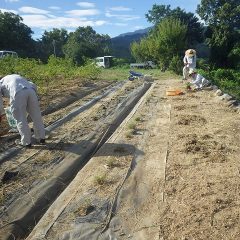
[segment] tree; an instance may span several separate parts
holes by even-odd
[[[30,57],[34,55],[35,50],[34,45],[34,41],[31,36],[33,32],[32,31],[29,27],[22,23],[23,20],[20,16],[10,12],[6,12],[2,13],[0,10],[0,49],[11,50],[15,51],[21,56],[26,57]]]
[[[187,25],[187,29],[186,38],[188,46],[190,46],[196,43],[199,43],[203,41],[203,26],[199,21],[197,17],[192,13],[191,12],[187,13],[185,11],[178,7],[172,10],[171,11],[170,5],[160,5],[154,4],[151,10],[150,9],[146,15],[145,15],[149,22],[150,22],[156,25],[160,23],[163,20],[170,17],[177,19],[179,19],[183,24]]]
[[[132,55],[136,60],[138,62],[146,61],[152,59],[150,60],[154,60],[152,55],[150,53],[150,40],[147,38],[142,38],[140,42],[139,43],[135,41],[130,46],[131,53]]]
[[[45,31],[43,35],[42,36],[40,43],[41,47],[41,56],[42,54],[41,60],[42,58],[45,62],[49,57],[50,55],[54,55],[57,57],[64,57],[63,48],[63,46],[67,43],[68,37],[69,36],[67,32],[67,30],[54,28],[52,31]]]
[[[233,67],[231,59],[234,53],[234,47],[237,46],[240,41],[240,0],[224,0],[218,1],[206,0],[202,0],[200,5],[197,6],[197,12],[199,15],[205,22],[208,26],[207,37],[207,42],[211,49],[211,54],[210,58],[211,62],[215,64],[220,67]]]
[[[160,22],[157,26],[155,31],[150,36],[150,45],[152,46],[150,49],[151,55],[160,62],[163,67],[169,67],[170,63],[174,56],[178,56],[183,54],[182,53],[186,47],[186,40],[187,26],[184,24],[178,19],[176,19],[172,17],[168,18],[166,18]]]
[[[146,38],[142,39],[139,43],[135,42],[131,45],[131,51],[136,60],[144,61],[145,60],[153,60],[159,63],[160,66],[165,69],[168,68],[172,60],[182,55],[182,53],[186,47],[186,43],[185,39],[186,39],[187,26],[183,24],[180,20],[171,17],[169,18],[164,18]]]
[[[78,64],[82,64],[84,63],[84,59],[85,57],[90,58],[96,57],[102,55],[108,54],[109,52],[110,37],[108,35],[104,35],[98,34],[89,26],[85,27],[80,27],[74,32],[69,34],[69,37],[67,42],[64,46],[63,51],[66,56],[66,57],[71,58],[74,62]]]

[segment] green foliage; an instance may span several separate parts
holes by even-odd
[[[44,32],[41,39],[41,50],[39,54],[41,59],[42,59],[45,63],[50,56],[51,55],[56,55],[56,57],[64,57],[63,48],[63,47],[66,43],[68,39],[68,35],[67,30],[54,28],[52,31],[44,31]]]
[[[132,56],[136,59],[137,62],[146,61],[152,59],[153,56],[151,55],[150,50],[151,46],[151,42],[149,38],[145,37],[147,38],[142,38],[140,42],[133,42],[130,47]]]
[[[109,54],[109,39],[110,39],[108,35],[101,35],[96,33],[92,28],[93,27],[87,26],[89,27],[80,27],[74,32],[70,34],[67,43],[63,46],[63,51],[66,57],[72,59],[77,65],[81,65],[84,63],[84,59],[85,57],[89,58],[93,58],[99,56]]]
[[[5,75],[7,74],[14,73],[15,71],[15,67],[17,66],[18,62],[18,58],[14,58],[10,56],[7,56],[3,58],[0,58],[0,64],[1,68],[0,69],[1,75]]]
[[[33,59],[27,59],[6,57],[0,60],[0,64],[1,66],[0,71],[0,75],[4,76],[5,75],[16,73],[21,75],[27,78],[32,80],[39,87],[40,91],[45,93],[51,90],[50,87],[55,84],[55,85],[59,83],[63,78],[65,82],[66,81],[78,77],[86,81],[90,79],[97,79],[97,78],[101,72],[101,69],[97,68],[95,64],[92,63],[92,61],[87,60],[84,66],[79,67],[74,64],[71,59],[57,58],[50,56],[47,64],[44,64],[40,61]]]
[[[205,71],[209,71],[210,69],[210,68],[209,64],[207,60],[202,58],[197,58],[197,68],[202,69]]]
[[[174,56],[171,61],[169,66],[169,70],[174,72],[175,73],[180,75],[181,74],[182,74],[183,65],[182,62],[182,58],[181,58],[178,56]]]
[[[200,73],[215,84],[221,89],[225,92],[226,92],[234,96],[239,99],[240,99],[240,72],[232,69],[216,69],[218,70],[208,71],[200,71]]]
[[[113,67],[124,68],[129,68],[130,61],[128,60],[130,59],[122,58],[113,58]]]
[[[174,56],[177,56],[181,54],[186,45],[185,39],[186,33],[187,30],[186,25],[182,24],[179,20],[171,18],[167,18],[160,22],[160,23],[156,28],[156,29],[150,37],[151,46],[150,48],[151,56],[152,54],[154,60],[156,60],[161,63],[161,64],[167,68],[168,68]]]
[[[65,78],[71,77],[72,76],[75,69],[75,66],[71,59],[67,59],[55,57],[52,55],[51,55],[48,60],[47,66],[46,64],[45,67],[45,73],[50,76],[53,77],[61,76]]]
[[[168,68],[172,60],[175,61],[173,58],[181,54],[186,46],[185,38],[187,29],[186,25],[182,24],[180,20],[172,18],[166,18],[160,22],[147,38],[141,39],[140,43],[134,42],[131,46],[131,51],[136,60],[139,61],[154,60],[152,61],[158,62],[162,69]],[[172,65],[176,64],[174,62],[173,61]]]
[[[3,14],[0,10],[0,49],[11,50],[15,51],[21,56],[32,56],[34,51],[34,42],[31,37],[32,31],[29,27],[24,24],[23,25],[23,20],[20,16],[10,12],[4,12]]]
[[[196,16],[192,13],[191,12],[187,13],[185,11],[178,7],[174,9],[170,10],[170,5],[160,5],[154,4],[151,10],[150,9],[146,15],[146,17],[150,23],[151,22],[157,25],[162,21],[167,18],[173,18],[178,19],[184,24],[187,26],[187,31],[186,36],[187,44],[190,45],[194,44],[196,42],[202,42],[203,40],[203,27]]]
[[[202,0],[200,5],[198,5],[197,12],[202,19],[208,24],[207,39],[208,44],[211,48],[211,54],[210,59],[212,63],[219,67],[235,67],[234,63],[231,59],[237,52],[233,53],[237,43],[239,43],[240,35],[239,29],[240,25],[240,17],[239,19],[240,11],[240,0],[226,0],[218,1],[206,0]]]
[[[98,78],[100,73],[101,73],[102,70],[94,64],[93,63],[91,60],[88,60],[85,65],[77,68],[77,70],[76,70],[74,75],[82,78],[88,80],[94,80]]]
[[[232,66],[236,69],[240,70],[240,42],[238,42],[230,52],[228,56],[229,61],[231,66]]]
[[[105,185],[107,182],[107,175],[105,174],[101,175],[98,175],[94,177],[94,183],[97,185]]]

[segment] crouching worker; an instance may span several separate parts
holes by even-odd
[[[189,71],[189,76],[191,77],[192,81],[191,83],[193,84],[196,90],[201,90],[201,89],[210,85],[210,82],[202,76],[195,71],[197,70],[191,69]]]
[[[27,147],[31,147],[31,131],[28,124],[27,117],[27,112],[31,118],[33,122],[34,133],[35,137],[40,144],[45,144],[45,131],[43,122],[40,110],[38,99],[36,91],[36,85],[28,80],[21,76],[16,74],[4,76],[0,81],[0,121],[4,114],[3,101],[2,96],[10,98],[10,107],[12,114],[15,119],[17,123],[17,128],[21,136],[21,140],[16,140],[16,144],[18,144]]]

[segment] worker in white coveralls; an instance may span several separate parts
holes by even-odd
[[[185,55],[183,59],[184,64],[183,71],[183,80],[187,80],[189,76],[189,69],[195,69],[196,67],[196,51],[193,49],[188,49],[187,51],[186,49]]]
[[[15,119],[17,123],[17,128],[21,136],[21,140],[16,140],[16,144],[18,144],[27,147],[31,147],[31,131],[28,124],[27,117],[27,112],[31,118],[33,122],[33,126],[34,132],[35,137],[40,144],[45,144],[45,131],[40,109],[37,94],[36,92],[37,88],[35,84],[29,81],[23,77],[16,74],[11,74],[13,75],[8,75],[4,77],[0,80],[0,122],[4,114],[3,101],[2,96],[10,98],[10,107],[12,114]]]
[[[201,75],[197,73],[195,69],[190,69],[189,71],[189,75],[192,80],[191,82],[194,86],[196,90],[200,90],[210,85],[210,82],[205,78]]]

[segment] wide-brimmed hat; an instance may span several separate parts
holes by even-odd
[[[186,49],[185,55],[189,56],[193,56],[196,55],[196,50],[192,49],[188,49],[187,51]]]

